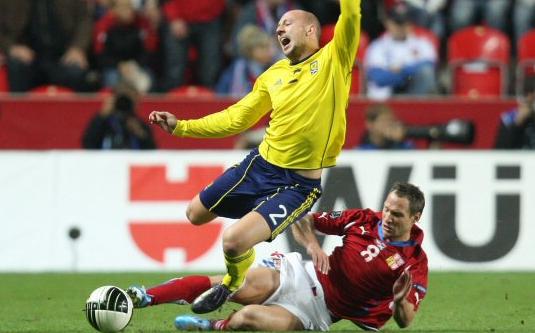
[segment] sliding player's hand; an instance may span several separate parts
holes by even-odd
[[[307,247],[307,252],[311,257],[315,268],[323,274],[328,274],[328,272],[330,268],[329,263],[329,258],[327,254],[323,251],[323,249],[316,244],[312,244]]]
[[[149,116],[149,122],[157,125],[167,132],[172,133],[175,128],[177,124],[177,118],[172,114],[168,112],[164,111],[152,111]]]
[[[393,286],[393,290],[394,300],[393,298],[394,303],[398,303],[405,299],[411,288],[412,284],[412,277],[409,271],[410,266],[405,268],[403,272],[400,276],[395,282]]]

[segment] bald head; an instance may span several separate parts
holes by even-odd
[[[318,19],[313,13],[303,10],[292,10],[288,12],[287,13],[287,14],[291,13],[291,14],[296,16],[298,20],[302,22],[305,26],[310,27],[311,25],[314,29],[314,33],[318,41],[319,42],[321,35],[321,25]]]
[[[277,27],[277,36],[283,52],[292,62],[297,62],[307,57],[316,52],[319,48],[319,43],[321,35],[321,27],[319,21],[315,15],[309,12],[302,10],[292,10],[285,13],[281,18]]]

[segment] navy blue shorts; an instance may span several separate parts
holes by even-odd
[[[308,212],[321,195],[321,181],[303,177],[290,170],[273,165],[262,158],[257,149],[253,149],[241,163],[231,167],[200,193],[200,200],[207,209],[217,215],[228,218],[239,219],[251,211],[255,211],[262,215],[268,224],[272,232],[271,241],[292,223],[298,220]]]

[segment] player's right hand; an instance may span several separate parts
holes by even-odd
[[[319,245],[320,244],[310,244],[307,248],[307,252],[311,257],[315,268],[323,274],[328,274],[330,268],[329,259],[328,255],[325,252]]]
[[[149,122],[157,125],[167,132],[172,133],[175,128],[177,124],[177,117],[172,114],[168,112],[164,111],[152,111],[149,116]]]
[[[409,271],[411,265],[407,266],[399,277],[395,282],[393,286],[393,295],[394,295],[393,299],[394,303],[398,303],[405,299],[412,287],[412,276]]]

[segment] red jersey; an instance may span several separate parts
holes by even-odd
[[[331,269],[327,275],[315,271],[324,290],[326,303],[334,319],[347,319],[364,328],[380,329],[392,316],[393,284],[407,266],[412,276],[413,285],[407,297],[417,310],[420,302],[425,296],[427,288],[428,274],[427,257],[421,246],[423,238],[423,231],[415,225],[412,227],[410,240],[402,242],[389,242],[383,238],[382,221],[382,213],[370,210],[356,209],[329,213],[313,213],[315,229],[326,234],[343,236],[343,246],[335,248],[329,259]]]

